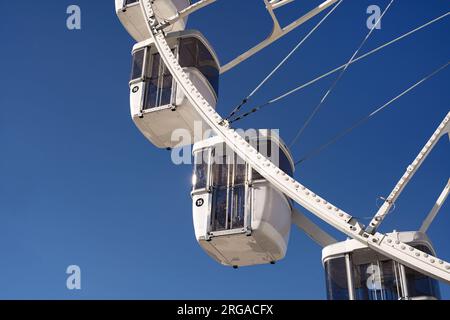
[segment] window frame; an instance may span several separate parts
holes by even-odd
[[[130,79],[133,75],[133,72],[135,59],[134,58],[136,53],[140,51],[144,51],[144,53],[140,77],[131,79],[129,80],[129,84],[132,85],[141,82],[145,81],[145,73],[147,62],[147,57],[148,47],[146,46],[147,47],[140,48],[132,52],[132,71],[130,75]]]
[[[185,66],[180,63],[180,66],[183,68],[187,68],[191,67],[196,69],[205,79],[207,84],[213,93],[217,101],[219,95],[220,71],[220,64],[215,53],[210,49],[212,49],[208,43],[204,41],[204,39],[195,34],[188,34],[190,35],[183,36],[177,39],[177,46],[181,48],[181,42],[185,39],[194,39],[202,45],[202,49],[207,51],[215,65],[214,67],[217,71],[217,75],[216,80],[217,84],[215,89],[210,80],[199,68],[198,61],[199,57],[196,57],[195,65],[192,66],[188,65]],[[199,55],[199,52],[196,53]]]
[[[139,4],[139,0],[132,0],[134,1],[130,3],[126,3],[130,0],[123,0],[122,11],[126,11],[127,8],[134,6],[137,4]]]
[[[376,256],[376,259],[370,259],[362,263],[355,262],[353,258],[355,251],[340,253],[336,255],[328,257],[322,262],[325,270],[327,293],[327,299],[331,300],[329,294],[330,293],[328,272],[327,267],[330,261],[335,259],[344,258],[348,254],[351,264],[351,276],[345,271],[347,277],[352,276],[352,288],[355,300],[362,300],[364,296],[370,298],[370,289],[366,288],[362,283],[368,280],[367,274],[361,271],[369,265],[378,265],[380,269],[380,278],[383,289],[379,290],[373,290],[376,296],[380,293],[385,296],[385,300],[400,299],[408,299],[412,300],[425,297],[429,298],[440,299],[441,293],[439,283],[434,279],[424,274],[418,272],[399,263],[394,260],[384,256]],[[427,295],[418,296],[413,294],[418,291],[416,285],[421,283],[417,281],[423,281],[422,284],[426,285],[426,289],[430,290]],[[422,251],[428,251],[431,255],[433,251],[428,245],[421,243],[412,243],[411,246]],[[388,285],[392,277],[396,283],[395,287]],[[368,299],[372,301],[377,299]],[[350,287],[348,289],[350,294]]]
[[[346,253],[336,255],[332,256],[323,261],[324,270],[326,283],[325,284],[327,300],[350,300],[350,289],[348,286],[349,282],[348,279],[349,275],[347,271],[346,262]],[[340,263],[343,263],[343,267],[341,271],[345,272],[345,278],[343,279],[345,287],[338,286],[339,283],[331,277],[330,267],[330,263],[334,261],[333,260],[341,259]],[[346,294],[342,292],[339,291],[345,291],[346,289]]]
[[[143,82],[143,89],[142,87],[143,94],[141,106],[141,113],[146,113],[160,110],[169,108],[174,109],[176,105],[177,85],[175,80],[171,74],[171,94],[169,103],[156,106],[149,108],[144,108],[147,102],[147,92],[148,86],[152,78],[150,70],[153,66],[154,58],[155,55],[159,54],[157,50],[152,50],[152,44],[145,46],[145,51],[144,64],[142,72],[141,78],[130,81],[130,85],[139,82]],[[173,53],[176,59],[178,56],[178,43],[172,49]],[[164,64],[160,56],[159,66],[162,62]],[[166,69],[168,68],[164,65]]]
[[[212,148],[211,147],[207,147],[194,151],[194,170],[193,175],[195,174],[196,170],[195,155],[198,153],[202,153],[206,151],[207,151],[206,170],[206,184],[204,188],[196,188],[193,184],[192,187],[191,195],[193,195],[201,193],[209,193],[211,192],[212,182],[211,172],[212,168],[211,161],[212,152]],[[205,162],[205,159],[201,160]]]
[[[216,165],[222,166],[226,165],[227,177],[226,176],[227,184],[218,184],[213,180],[215,175],[213,171],[213,162],[210,163],[210,176],[211,182],[212,204],[210,214],[210,220],[208,228],[208,232],[212,235],[218,236],[227,234],[242,233],[248,229],[250,208],[252,199],[248,197],[249,190],[248,185],[248,175],[249,165],[243,160],[244,163],[238,163],[238,155],[233,152],[233,163],[221,163]],[[225,192],[227,202],[225,216],[225,224],[224,229],[219,230],[215,230],[216,212],[216,192]],[[237,226],[238,227],[233,226],[233,217],[238,216],[235,204],[243,202],[244,207],[243,210],[242,223]],[[244,165],[243,181],[239,182],[235,187],[235,176],[237,171],[238,165]],[[216,160],[216,155],[213,153],[220,144],[216,144],[211,149],[211,155],[212,159]],[[242,190],[241,199],[237,201],[236,194],[237,190]],[[223,156],[228,157],[226,149],[223,149]],[[222,147],[227,148],[224,143]]]

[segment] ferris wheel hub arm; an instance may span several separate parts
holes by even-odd
[[[272,9],[276,9],[281,7],[285,5],[294,1],[295,0],[272,0],[268,2],[271,5]]]
[[[164,21],[159,21],[160,25],[159,29],[163,29],[170,25],[171,25],[187,16],[217,1],[218,0],[201,0],[199,1],[198,1],[178,12],[173,16],[168,18]]]
[[[274,11],[273,5],[267,0],[263,0],[266,6],[266,9],[271,17],[273,21],[273,26],[272,35],[275,34],[279,34],[281,31],[282,33],[281,27],[277,18]]]
[[[297,208],[293,208],[292,213],[292,220],[295,225],[300,229],[304,231],[312,240],[322,247],[325,247],[338,242],[336,239],[323,230],[313,222],[309,219],[301,212]]]
[[[432,209],[423,222],[421,228],[420,227],[420,232],[426,233],[429,227],[439,212],[441,208],[445,202],[450,192],[450,178],[447,183]]]
[[[274,10],[293,1],[281,1],[277,2],[264,0],[267,9],[273,21],[273,28],[271,34],[264,40],[249,50],[240,55],[221,67],[220,73],[224,73],[235,67],[239,64],[252,56],[271,44],[295,29],[320,13],[338,1],[339,0],[329,0],[325,1],[321,4],[282,29],[278,22]]]
[[[227,145],[233,151],[259,173],[278,190],[286,195],[318,217],[343,233],[380,253],[424,274],[446,282],[450,284],[450,264],[444,261],[417,250],[406,244],[397,241],[394,237],[377,233],[373,235],[366,232],[363,228],[353,217],[314,193],[284,172],[258,151],[233,129],[221,125],[223,119],[207,101],[189,79],[188,75],[183,70],[169,46],[162,31],[157,30],[158,22],[155,17],[152,6],[151,0],[140,0],[141,9],[148,22],[147,26],[154,44],[167,68],[188,100],[199,115],[205,122]]]
[[[450,133],[450,112],[449,112],[439,126],[414,160],[407,168],[405,172],[381,207],[379,209],[371,221],[366,231],[369,233],[374,233],[389,213],[397,200],[407,185],[436,145],[443,136]]]

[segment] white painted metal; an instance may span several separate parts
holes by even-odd
[[[439,212],[441,208],[445,202],[450,192],[450,178],[447,183],[432,209],[429,213],[426,218],[423,222],[421,227],[420,228],[420,232],[426,233],[431,224]]]
[[[345,254],[345,260],[347,279],[347,286],[349,289],[349,300],[355,300],[354,283],[353,269],[352,266],[351,258],[350,254]]]
[[[135,124],[145,137],[156,146],[160,148],[171,148],[196,142],[204,138],[204,134],[209,127],[192,107],[182,90],[177,90],[175,85],[172,91],[175,95],[171,103],[155,108],[146,109],[143,107],[147,91],[145,86],[148,80],[141,78],[136,80],[132,79],[130,82],[130,106],[131,116]],[[183,69],[189,79],[201,93],[211,106],[215,107],[217,102],[217,97],[215,92],[205,77],[198,69],[192,67]],[[197,31],[186,30],[178,32],[168,33],[166,38],[171,48],[176,49],[179,39],[184,38],[194,38],[198,39],[207,47],[214,58],[218,67],[220,65],[216,55],[202,34]],[[147,56],[157,53],[152,38],[134,45],[132,53],[148,47]],[[149,57],[146,57],[144,65],[144,69],[148,69],[147,62],[151,63]]]
[[[217,0],[200,0],[182,10],[178,11],[174,16],[167,18],[164,22],[160,21],[159,21],[163,27],[168,25],[172,25],[173,24],[179,20],[184,18],[197,11],[215,2]]]
[[[322,247],[326,247],[337,242],[338,241],[318,226],[308,218],[296,208],[293,208],[292,213],[292,222],[315,242]]]
[[[291,202],[285,195],[276,189],[268,181],[250,178],[251,167],[246,168],[245,194],[240,194],[245,199],[243,224],[237,227],[218,231],[214,230],[211,223],[214,219],[214,209],[224,203],[217,204],[214,195],[215,189],[210,185],[212,181],[211,165],[209,168],[208,187],[197,190],[193,189],[192,196],[193,220],[196,238],[200,245],[210,256],[223,265],[232,266],[246,266],[271,263],[283,259],[286,254],[291,226]],[[268,141],[272,142],[271,155],[273,159],[279,158],[277,150],[283,152],[287,157],[293,170],[293,161],[282,141],[272,132],[265,130],[260,130],[258,136],[255,131],[246,136],[252,144],[256,145],[256,141],[259,140],[259,146],[266,146]],[[232,159],[234,152],[223,149],[224,140],[216,136],[194,144],[193,155],[200,151],[202,155],[207,154],[212,155],[211,151],[216,149],[220,155],[225,154]],[[235,210],[233,203],[237,202],[233,196],[232,200],[227,204],[232,206],[231,211]],[[229,181],[234,181],[233,174],[229,172],[228,177]],[[235,186],[230,186],[227,192],[233,192]],[[228,169],[228,163],[218,164]],[[212,156],[211,158],[202,160],[213,163]],[[216,155],[215,160],[223,160]],[[193,182],[198,179],[193,177]]]
[[[166,41],[164,34],[158,30],[158,21],[154,14],[150,0],[140,0],[142,10],[148,21],[148,28],[158,50],[171,73],[200,116],[204,119],[218,136],[222,137],[227,145],[271,183],[277,189],[332,226],[376,251],[405,265],[420,272],[440,280],[450,283],[450,264],[444,261],[426,254],[410,246],[399,241],[391,236],[379,233],[371,234],[366,233],[361,226],[353,217],[314,193],[285,173],[259,153],[232,129],[223,126],[223,119],[208,103],[194,86],[186,74],[179,65]],[[446,123],[450,120],[447,116]]]
[[[221,67],[221,74],[228,71],[247,59],[295,29],[326,9],[339,0],[329,0],[325,1],[318,6],[296,20],[285,27],[282,28],[279,23],[274,12],[275,9],[284,5],[292,1],[284,1],[276,2],[272,1],[264,0],[267,9],[273,21],[273,28],[271,34],[264,40],[249,50],[240,55]]]
[[[221,67],[221,73],[228,71],[266,47],[280,38],[309,20],[339,0],[329,0],[325,1],[320,5],[282,29],[274,12],[274,10],[294,1],[295,0],[264,0],[267,9],[274,23],[273,29],[270,35],[263,41],[249,50],[240,55],[225,65]],[[158,21],[160,23],[159,28],[165,29],[191,14],[215,2],[217,0],[201,0],[179,11],[174,15]]]
[[[356,240],[352,239],[347,239],[347,240],[336,243],[323,248],[322,251],[322,263],[333,257],[341,256],[345,254],[364,249],[367,249],[367,246],[360,242]],[[387,233],[386,235],[398,241],[412,245],[422,245],[427,247],[435,254],[432,244],[429,238],[425,233],[418,231],[407,231],[405,232],[397,232]],[[379,254],[374,252],[375,256]]]
[[[272,0],[268,3],[271,5],[272,9],[276,9],[281,7],[285,5],[294,1],[295,0]]]
[[[404,265],[400,265],[400,272],[401,276],[400,276],[402,291],[403,291],[404,299],[410,299],[407,280],[406,270]]]
[[[450,118],[450,111],[432,136],[427,142],[413,162],[407,168],[405,172],[394,188],[389,196],[372,219],[366,231],[369,233],[374,233],[385,218],[389,213],[392,207],[407,185],[436,145],[445,134],[450,134],[450,124],[448,119]]]
[[[138,1],[115,0],[115,7],[116,13],[123,26],[134,39],[138,42],[148,39],[150,36],[148,29],[146,26],[146,20],[141,11]],[[154,0],[154,4],[153,4],[155,12],[159,19],[165,19],[173,16],[190,5],[190,0]],[[184,30],[187,22],[187,17],[182,17],[165,28],[163,29],[167,32]]]
[[[405,266],[395,264],[391,266],[388,262],[390,259],[368,248],[361,243],[353,239],[344,241],[325,247],[322,251],[322,263],[326,269],[327,283],[331,284],[335,281],[347,279],[347,288],[350,301],[356,298],[355,293],[355,288],[373,291],[379,291],[381,300],[387,298],[382,292],[386,289],[392,289],[392,285],[397,287],[398,298],[405,299],[416,299],[434,300],[438,297],[439,293],[432,290],[428,292],[431,296],[420,296],[409,297],[408,288],[415,289],[414,281],[416,281],[414,276],[410,276],[411,272],[406,272]],[[431,241],[426,234],[419,231],[413,231],[411,232],[394,232],[387,235],[400,242],[406,243],[414,247],[419,246],[425,248],[430,253],[435,254]],[[328,263],[336,259],[341,259],[345,256],[345,274],[341,274],[334,270],[329,269],[332,264]],[[393,284],[389,279],[389,267],[394,272],[396,281]],[[370,270],[374,265],[377,269],[367,273],[373,275],[370,277],[362,270]],[[383,273],[386,269],[388,278],[384,278]],[[432,289],[422,285],[425,290]],[[430,281],[422,278],[420,281]],[[371,285],[367,281],[371,278]],[[384,262],[384,268],[380,265]],[[357,270],[356,275],[353,270]],[[432,295],[437,293],[437,297]],[[333,289],[327,288],[332,291]]]

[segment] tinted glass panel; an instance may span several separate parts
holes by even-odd
[[[400,275],[398,268],[394,270],[394,262],[390,260],[386,261],[383,261],[355,266],[353,270],[355,291],[357,300],[398,300],[401,294],[400,289],[401,288],[399,275]]]
[[[279,162],[280,166],[279,166],[284,172],[290,176],[294,175],[293,174],[293,170],[290,162],[285,154],[285,153],[280,150],[279,155]]]
[[[230,196],[228,188],[215,188],[213,195],[213,203],[212,226],[212,231],[219,231],[227,229],[227,222],[229,214],[229,203],[230,205],[229,196]]]
[[[244,161],[239,157],[236,155],[235,159],[234,170],[234,186],[240,185],[244,185],[245,184],[246,176],[246,165]]]
[[[131,80],[138,79],[142,77],[142,72],[144,59],[145,53],[145,49],[140,49],[142,50],[136,51],[133,55],[132,66],[131,77],[130,75]]]
[[[242,185],[240,186],[236,186],[233,188],[232,207],[232,212],[230,224],[230,229],[237,228],[243,228],[244,226],[245,206],[245,187],[246,186]]]
[[[267,140],[259,141],[259,138],[256,144],[256,149],[267,158],[270,158],[272,154],[272,146],[271,142]],[[252,180],[256,181],[257,180],[264,180],[263,176],[259,174],[256,170],[252,170]],[[251,145],[255,147],[255,142],[249,141],[248,141]]]
[[[252,180],[254,181],[258,180],[262,180],[264,179],[256,170],[252,169]]]
[[[193,184],[193,188],[194,190],[206,188],[207,184],[208,162],[207,163],[208,157],[208,150],[203,150],[205,151],[196,152],[194,158],[194,163]]]
[[[214,162],[212,166],[213,174],[213,186],[218,187],[224,187],[228,186],[228,165],[226,161],[226,156],[222,156],[220,162]]]
[[[191,37],[189,38],[183,38],[180,40],[179,55],[179,62],[182,67],[194,67],[198,69],[207,79],[218,96],[219,86],[219,67],[216,62],[213,56],[210,52],[202,42],[196,38]]]
[[[439,286],[437,281],[412,269],[405,267],[406,279],[407,279],[408,293],[410,297],[435,297],[436,299],[440,299],[440,291]]]
[[[441,299],[439,285],[438,281],[429,277],[419,273],[409,268],[405,267],[408,289],[408,293],[410,297],[423,297],[425,296],[430,297],[434,297],[437,299]],[[427,246],[421,245],[414,245],[415,248],[423,252],[428,254],[433,255],[433,253]]]
[[[144,109],[148,109],[166,105],[171,104],[172,98],[172,89],[173,81],[172,76],[160,58],[160,56],[158,53],[152,55],[151,64],[149,71],[150,75],[147,81],[146,92],[146,96],[144,105]]]
[[[277,162],[276,165],[287,174],[291,176],[293,175],[293,170],[290,162],[286,154],[275,144],[269,140],[264,140],[257,143],[257,150],[265,156],[269,158],[273,162]],[[252,169],[252,180],[260,180],[265,179],[256,171]]]
[[[219,145],[213,152],[214,161],[212,167],[213,200],[212,231],[219,231],[240,228],[244,228],[245,208],[245,191],[246,169],[245,163],[234,154],[230,155],[228,151],[223,154],[226,149]]]
[[[344,257],[339,258],[333,258],[325,262],[325,272],[326,280],[327,296],[328,300],[349,300],[349,295],[347,277],[346,266]]]

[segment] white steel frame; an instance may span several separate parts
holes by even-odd
[[[440,125],[412,163],[407,168],[405,172],[381,207],[379,209],[371,221],[366,231],[370,233],[374,233],[385,218],[389,213],[397,200],[408,184],[424,162],[425,160],[437,144],[441,138],[447,134],[450,136],[450,123],[447,121],[450,116],[450,111]]]
[[[423,222],[422,225],[419,230],[421,232],[426,233],[431,224],[439,212],[441,208],[445,202],[450,192],[450,178],[447,183],[432,209]]]
[[[353,217],[310,190],[284,172],[261,154],[232,129],[224,125],[223,119],[205,99],[189,79],[187,74],[182,69],[167,43],[164,35],[154,14],[151,0],[140,0],[140,5],[144,16],[147,20],[147,25],[156,47],[166,65],[181,89],[199,114],[218,136],[222,138],[228,146],[273,185],[277,189],[330,225],[374,250],[406,266],[432,277],[450,284],[450,263],[425,253],[397,240],[392,236],[376,232],[372,234],[365,231],[362,225]],[[450,120],[450,112],[442,122],[445,127]]]
[[[295,0],[263,0],[267,10],[273,21],[273,27],[269,36],[264,40],[247,51],[243,53],[224,65],[220,69],[220,73],[224,73],[235,67],[239,64],[252,56],[279,39],[320,13],[338,1],[339,0],[326,0],[318,6],[285,27],[281,27],[275,13],[275,10],[285,5],[294,1]],[[201,0],[197,2],[179,12],[174,16],[163,21],[159,21],[160,25],[156,26],[157,30],[165,29],[169,25],[175,23],[176,21],[189,15],[215,2],[217,0]]]
[[[326,247],[330,245],[338,242],[337,240],[327,233],[314,223],[296,208],[293,208],[292,213],[292,222],[315,242],[322,247]]]

